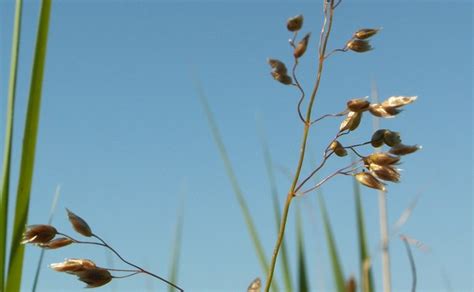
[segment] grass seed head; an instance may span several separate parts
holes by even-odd
[[[369,106],[369,110],[371,114],[377,117],[386,118],[392,118],[396,115],[400,113],[402,110],[398,109],[395,107],[383,106],[380,104],[372,104]]]
[[[63,247],[72,244],[74,241],[72,239],[65,237],[60,237],[62,238],[58,238],[45,243],[42,243],[38,244],[38,246],[46,249],[55,249]]]
[[[329,149],[333,151],[334,151],[335,154],[340,157],[343,157],[347,155],[347,151],[342,145],[339,141],[333,141],[330,146]]]
[[[281,75],[286,75],[287,73],[287,69],[284,63],[279,60],[269,58],[267,61],[268,63],[271,67],[273,71]]]
[[[365,158],[365,162],[368,164],[375,163],[373,164],[384,165],[393,165],[398,163],[400,159],[400,157],[391,155],[385,152],[377,152],[379,153],[374,153]]]
[[[86,221],[72,212],[68,209],[66,209],[67,211],[68,217],[75,231],[86,237],[91,237],[93,234],[90,227],[89,226]]]
[[[382,191],[386,191],[385,185],[381,182],[373,175],[367,172],[362,172],[355,174],[355,176],[356,180],[360,182],[362,184],[370,188],[377,189]]]
[[[294,32],[299,31],[302,27],[304,19],[302,14],[295,16],[288,19],[287,22],[287,29],[292,32]]]
[[[346,45],[346,48],[355,52],[362,53],[367,52],[373,49],[369,42],[365,40],[356,39],[352,39],[354,40],[350,40]]]
[[[54,263],[50,265],[51,266],[49,267],[58,272],[65,272],[71,274],[78,274],[76,273],[89,269],[97,268],[94,262],[90,260],[86,259],[66,259],[64,262],[60,263]]]
[[[371,138],[371,145],[376,148],[382,146],[384,143],[384,135],[387,130],[385,129],[380,129],[375,132],[374,133]]]
[[[312,34],[308,33],[303,38],[296,46],[296,47],[294,50],[294,56],[295,58],[299,58],[305,54],[309,41],[310,35]]]
[[[260,292],[261,290],[261,279],[259,278],[257,278],[253,280],[247,289],[247,292]]]
[[[356,112],[350,111],[347,116],[343,121],[340,126],[340,132],[347,130],[352,131],[354,131],[359,125],[361,121],[362,116],[362,112]]]
[[[367,96],[366,98],[362,98],[352,99],[347,102],[347,106],[350,111],[357,112],[363,112],[369,109],[370,103],[367,99]]]
[[[396,169],[391,166],[387,165],[380,165],[373,163],[369,164],[369,168],[372,174],[373,174],[379,179],[387,181],[395,182],[399,182],[400,180],[400,175],[397,169]]]
[[[380,30],[381,29],[377,29],[365,28],[366,29],[361,29],[354,33],[354,38],[356,38],[362,40],[367,39],[373,36],[379,32]]]
[[[396,155],[405,155],[413,153],[417,151],[422,148],[420,145],[405,145],[400,143],[392,147],[389,151],[389,153]]]
[[[86,288],[94,288],[102,286],[110,282],[113,278],[111,274],[108,270],[101,268],[91,268],[93,269],[88,269],[77,273],[79,280],[87,284]]]
[[[48,242],[53,239],[56,235],[57,231],[53,226],[49,225],[31,225],[26,227],[26,229],[23,234],[23,238],[22,239],[21,244],[31,243],[32,244],[43,244]]]
[[[391,130],[386,130],[384,134],[384,143],[388,146],[392,147],[401,143],[401,139],[400,134],[399,132],[389,131]]]

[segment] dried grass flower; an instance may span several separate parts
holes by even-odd
[[[373,49],[369,42],[365,40],[356,39],[352,39],[346,44],[346,48],[355,52],[362,53],[369,51]]]
[[[400,180],[400,175],[397,169],[396,169],[389,165],[380,165],[373,163],[369,164],[369,168],[372,174],[373,174],[379,179],[387,181],[395,182],[399,182]]]
[[[350,111],[357,112],[363,112],[369,109],[370,103],[367,99],[367,97],[363,98],[352,99],[347,102],[347,106]]]
[[[72,239],[65,237],[61,237],[47,242],[45,243],[39,243],[38,246],[47,249],[55,249],[67,246],[73,243],[74,242]]]
[[[63,262],[50,264],[50,268],[58,272],[65,272],[71,274],[77,274],[77,273],[88,269],[92,269],[97,267],[95,263],[93,261],[86,259],[67,259]]]
[[[66,209],[68,216],[69,220],[71,223],[75,231],[86,237],[91,237],[93,234],[90,227],[89,226],[86,221],[72,212],[68,209]]]
[[[301,29],[303,24],[304,18],[302,14],[295,16],[288,19],[287,22],[287,29],[292,32],[295,32]]]
[[[354,34],[354,38],[356,38],[362,40],[367,39],[373,36],[379,32],[381,30],[379,29],[365,28],[359,30],[355,33]]]
[[[356,112],[350,111],[347,116],[346,119],[344,119],[340,126],[339,131],[341,132],[347,130],[352,131],[356,129],[359,125],[361,121],[362,116],[362,112]]]
[[[50,225],[29,225],[31,226],[27,226],[22,239],[21,244],[31,243],[32,244],[41,244],[46,243],[53,239],[56,236],[57,232],[56,228]]]
[[[380,190],[385,192],[386,190],[385,185],[381,182],[373,175],[367,172],[361,172],[354,175],[357,181],[366,186],[371,188]]]
[[[75,275],[77,275],[79,280],[87,284],[86,288],[94,288],[102,286],[110,282],[113,278],[111,274],[108,270],[101,268],[91,268],[93,269],[88,269],[80,272]]]
[[[405,145],[400,143],[392,147],[389,151],[389,153],[396,155],[405,155],[413,153],[417,151],[422,148],[420,145]]]
[[[294,56],[295,58],[299,58],[305,54],[309,41],[310,35],[312,34],[308,33],[303,38],[296,46],[294,50]]]

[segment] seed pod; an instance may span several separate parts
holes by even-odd
[[[271,72],[271,74],[275,80],[276,80],[283,84],[287,85],[291,85],[293,82],[291,77],[285,74],[283,75],[279,74],[275,72]]]
[[[303,15],[301,14],[296,16],[295,16],[288,19],[287,22],[287,28],[289,31],[293,32],[297,31],[301,29],[303,24]]]
[[[90,227],[89,226],[86,221],[72,212],[68,209],[66,209],[67,211],[68,217],[75,231],[86,237],[91,237],[93,234]]]
[[[362,112],[356,112],[350,111],[347,116],[346,119],[344,119],[340,126],[340,132],[347,130],[352,131],[356,129],[359,125],[361,121],[362,116]]]
[[[352,99],[347,102],[347,106],[350,111],[357,112],[363,112],[369,109],[370,103],[367,99],[368,98],[358,98],[356,99]]]
[[[414,102],[417,98],[417,96],[394,96],[390,97],[381,103],[382,106],[387,108],[390,107],[396,108],[401,107]]]
[[[286,75],[287,73],[287,69],[284,63],[279,60],[269,58],[267,61],[273,70],[273,72],[275,72],[281,75]]]
[[[417,145],[410,145],[412,146],[405,145],[400,143],[392,147],[389,151],[389,153],[396,155],[405,155],[413,153],[417,151],[422,148],[421,146]]]
[[[59,238],[58,238],[45,243],[42,243],[38,244],[38,246],[46,249],[56,249],[69,245],[73,243],[73,240],[69,238],[63,237]]]
[[[373,163],[379,165],[393,165],[398,163],[400,159],[401,158],[397,156],[393,156],[385,152],[377,152],[379,153],[374,153],[365,158],[364,160],[367,164],[371,164]]]
[[[361,53],[369,51],[373,49],[369,43],[369,42],[365,40],[353,39],[354,40],[350,40],[346,45],[346,48],[351,50],[355,52]]]
[[[308,44],[310,36],[310,33],[309,33],[305,35],[303,39],[299,42],[294,50],[294,57],[296,58],[300,58],[306,51]]]
[[[46,243],[53,239],[56,235],[57,231],[53,226],[49,225],[29,225],[31,226],[27,226],[25,231],[24,231],[22,239],[21,244],[31,243],[32,244],[37,244]]]
[[[371,145],[374,147],[379,147],[383,145],[384,141],[384,135],[387,130],[385,129],[378,129],[372,136],[371,141]]]
[[[362,184],[366,186],[371,188],[376,189],[383,191],[387,191],[383,183],[381,182],[371,174],[367,172],[360,172],[355,175],[356,180],[360,182]]]
[[[347,155],[347,151],[342,145],[339,141],[333,141],[330,146],[329,149],[334,151],[335,154],[340,157],[343,157]]]
[[[400,180],[400,175],[398,171],[394,168],[390,166],[386,165],[384,166],[372,163],[369,166],[369,168],[372,174],[373,174],[378,178],[387,181],[395,182],[399,182]]]
[[[373,29],[367,28],[365,29],[361,29],[354,33],[354,37],[361,40],[370,38],[371,37],[376,34],[377,34],[380,29]]]

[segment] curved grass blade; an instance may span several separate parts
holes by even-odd
[[[310,291],[309,286],[308,275],[307,277],[306,258],[304,244],[303,228],[302,224],[300,208],[297,209],[296,226],[297,247],[298,253],[298,289],[297,291],[301,292],[305,292]]]
[[[276,184],[275,175],[273,170],[274,168],[272,159],[266,138],[264,132],[263,127],[260,122],[259,132],[260,140],[262,146],[263,156],[271,191],[272,196],[272,200],[276,225],[276,232],[278,233],[281,222],[281,211],[278,196],[278,192]],[[285,239],[283,241],[280,252],[280,258],[282,266],[282,274],[285,287],[285,291],[292,291],[293,289],[291,270],[288,258],[288,254],[286,246]]]
[[[42,0],[41,5],[34,60],[33,65],[32,76],[23,141],[19,180],[11,246],[9,266],[6,289],[6,291],[15,292],[20,290],[22,274],[22,270],[24,254],[24,247],[20,244],[22,233],[26,224],[29,206],[31,186],[32,185],[38,127],[39,123],[41,99],[42,87],[45,63],[51,6],[51,0]]]
[[[8,90],[7,108],[6,115],[6,120],[2,174],[0,185],[0,290],[3,290],[5,283],[6,257],[7,232],[8,226],[8,216],[9,194],[10,180],[11,158],[11,151],[13,131],[14,113],[16,90],[17,73],[18,63],[21,27],[22,7],[22,0],[17,0],[15,6],[15,14],[14,18],[12,42],[10,72]]]
[[[175,236],[173,246],[172,256],[170,268],[169,280],[173,283],[177,283],[178,277],[178,273],[180,254],[182,239],[183,229],[184,207],[184,203],[182,203],[178,212],[177,221],[175,231]],[[176,290],[172,287],[169,287],[169,292],[173,292]]]
[[[353,178],[353,190],[355,202],[356,210],[356,216],[357,230],[359,246],[360,268],[360,272],[361,290],[364,292],[370,292],[374,291],[374,284],[373,280],[372,269],[366,264],[371,262],[370,256],[368,251],[366,235],[364,219],[362,203],[361,202],[360,187],[358,182]]]
[[[32,292],[35,292],[37,287],[38,282],[44,256],[45,250],[46,249],[41,249],[41,251],[37,266],[33,283]],[[55,194],[52,203],[48,221],[47,225],[51,225],[54,215],[57,203],[59,199],[60,193],[60,186],[59,184],[56,188]]]
[[[266,274],[268,271],[268,262],[264,252],[263,246],[260,239],[248,206],[241,189],[234,171],[229,157],[212,112],[202,88],[196,78],[195,80],[197,85],[198,95],[206,116],[215,142],[220,154],[220,156],[224,164],[227,175],[229,177],[234,193],[239,205],[256,252],[262,269]],[[273,281],[273,290],[278,292],[278,287],[276,281]]]
[[[400,238],[404,243],[407,253],[409,260],[411,270],[412,274],[412,286],[411,291],[414,292],[416,291],[417,281],[417,274],[416,267],[413,255],[411,250],[410,245],[406,236],[402,235],[400,235]]]
[[[318,196],[325,232],[333,271],[333,273],[335,283],[336,291],[341,292],[345,292],[345,282],[343,274],[341,265],[338,257],[336,245],[330,224],[323,197],[320,193]]]

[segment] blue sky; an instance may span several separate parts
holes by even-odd
[[[72,234],[64,209],[69,208],[87,220],[95,231],[131,260],[161,275],[167,276],[178,209],[184,203],[184,232],[179,279],[179,284],[189,291],[242,291],[254,277],[263,275],[198,98],[193,70],[197,73],[208,98],[269,257],[276,237],[268,180],[266,175],[258,129],[262,126],[274,161],[281,202],[291,183],[283,169],[294,171],[302,129],[295,110],[298,92],[272,81],[266,59],[273,56],[289,63],[291,56],[285,22],[288,17],[301,13],[305,15],[304,32],[313,31],[309,52],[302,58],[299,77],[308,92],[315,75],[317,39],[321,23],[321,3],[308,1],[230,1],[178,1],[55,1],[53,5],[30,217],[30,224],[46,222],[55,188],[59,183],[62,188],[54,225]],[[472,3],[464,2],[388,1],[382,4],[370,1],[359,3],[344,1],[337,9],[330,48],[341,47],[356,29],[364,27],[383,27],[382,32],[371,40],[375,50],[366,54],[337,54],[328,59],[315,109],[316,115],[343,110],[347,99],[370,95],[371,83],[375,81],[381,98],[397,95],[419,95],[419,100],[395,119],[382,121],[380,126],[400,131],[406,144],[422,144],[424,150],[403,159],[402,183],[390,186],[388,195],[389,219],[393,223],[420,193],[417,208],[401,231],[431,247],[430,254],[414,250],[420,291],[472,291],[473,258],[472,173]],[[295,270],[294,214],[298,207],[302,211],[312,288],[321,291],[333,288],[324,236],[314,193],[295,201],[290,217],[287,239]],[[346,275],[359,274],[351,180],[338,176],[325,185],[323,190]],[[14,146],[15,171],[18,165],[38,6],[34,1],[25,1]],[[1,0],[0,5],[0,119],[4,121],[13,11],[12,1]],[[379,237],[377,195],[373,190],[363,188],[363,200],[377,286],[381,287],[378,242]],[[404,291],[410,288],[411,274],[402,242],[394,237],[391,244],[394,291]],[[47,252],[44,265],[71,257],[91,258],[101,265],[107,265],[106,252],[92,247],[71,246],[57,251]],[[83,285],[72,277],[44,269],[38,291],[79,291]],[[97,291],[146,291],[148,286],[160,291],[168,288],[160,282],[138,276],[113,282]],[[340,120],[328,120],[312,130],[308,157],[318,159],[323,144],[337,131]],[[39,252],[35,247],[27,247],[23,289],[29,292]],[[350,144],[365,141],[371,136],[372,122],[367,114],[360,128],[346,140]],[[335,160],[321,176],[344,162]],[[308,162],[303,170],[308,174],[312,162]]]

